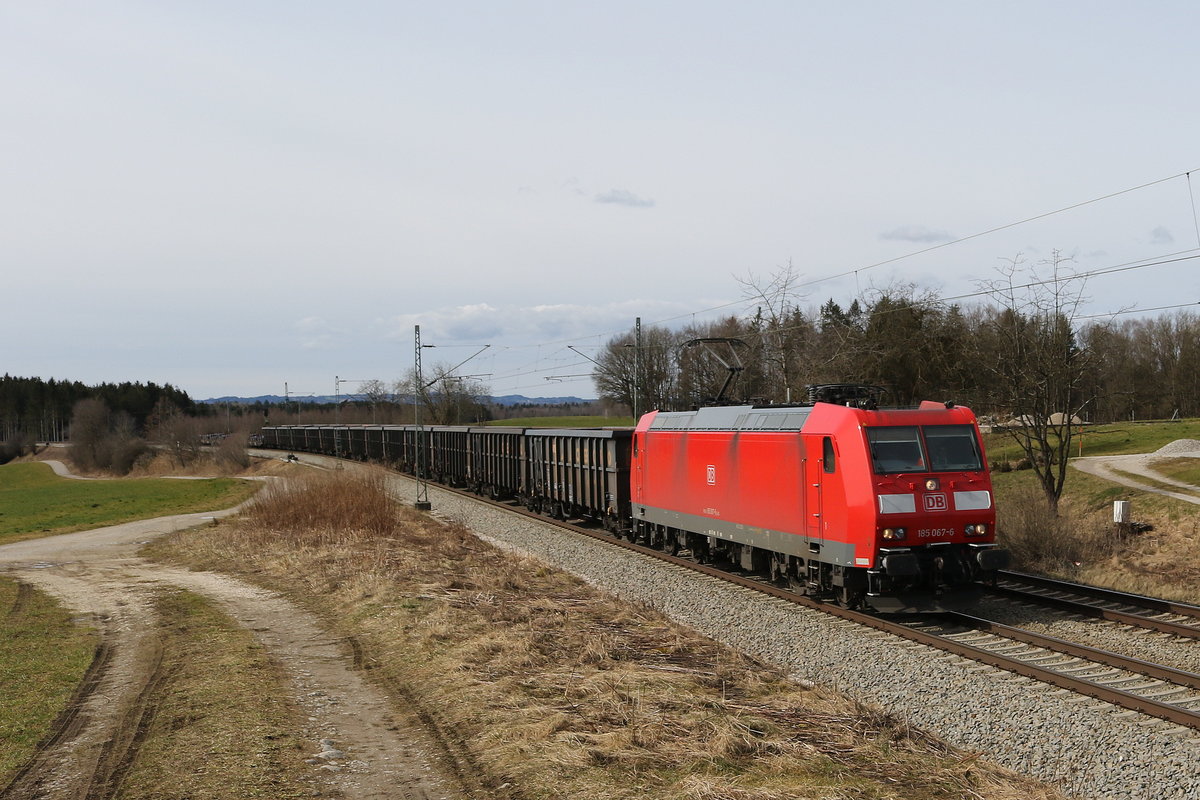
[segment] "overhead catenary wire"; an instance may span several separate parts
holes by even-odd
[[[1194,227],[1197,238],[1197,246],[1200,247],[1200,217],[1197,216],[1196,203],[1191,181],[1191,172],[1187,172],[1187,177],[1188,191],[1191,204]]]
[[[1017,220],[891,258],[797,283],[796,288],[811,286],[853,275],[861,295],[860,276],[863,272],[896,263],[977,239],[1182,178],[1186,179],[1198,246],[1200,250],[1200,222],[1191,185],[1191,174],[1194,169],[1146,182]],[[1027,283],[1011,287],[1018,289],[1082,279],[1131,270],[1172,264],[1200,257],[1196,250],[1184,250],[1146,259]],[[542,346],[565,345],[556,354],[574,343],[593,338],[610,337],[626,333],[627,328],[529,345],[512,346],[505,349],[517,350],[537,346],[539,355],[533,364],[515,368],[514,372],[499,372],[496,377],[501,380],[537,375],[583,365],[578,362],[537,369],[537,365],[545,360],[541,353]],[[690,317],[694,322],[697,315],[705,315],[751,302],[746,297],[697,310],[693,310],[652,321],[648,325],[663,325]],[[1193,303],[1150,309],[1128,309],[1078,318],[1087,319],[1188,307]],[[993,294],[990,289],[938,299],[946,303]]]

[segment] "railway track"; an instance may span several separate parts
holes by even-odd
[[[806,607],[952,654],[1191,729],[1200,730],[1200,675],[959,613],[948,613],[898,620],[889,619],[821,602],[775,585],[759,577],[732,572],[631,542],[600,529],[531,512],[513,503],[485,499],[465,490],[440,488],[554,526],[759,592],[791,604]]]
[[[1188,727],[1200,728],[1200,675],[1013,627],[965,614],[954,612],[910,623],[914,628],[963,645],[977,651],[1002,655],[1010,661],[1005,665],[994,665],[1067,689]]]
[[[1015,572],[1001,572],[996,586],[986,586],[986,592],[1022,602],[1049,607],[1084,616],[1103,619],[1122,624],[1156,631],[1184,638],[1200,639],[1200,606],[1186,604]]]

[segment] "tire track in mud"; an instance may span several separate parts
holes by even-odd
[[[496,778],[474,758],[468,744],[455,733],[454,726],[441,719],[436,710],[428,707],[409,686],[389,675],[376,673],[374,679],[392,695],[404,701],[401,713],[412,718],[427,737],[441,764],[452,772],[459,785],[467,789],[484,792],[490,797],[501,798],[509,796]],[[352,669],[362,672],[374,670],[379,666],[367,658],[365,647],[356,635],[346,635],[342,641],[351,649]],[[431,800],[432,796],[419,787],[411,787],[406,797],[415,800]]]
[[[467,749],[433,719],[418,719],[417,705],[403,688],[391,697],[365,675],[378,676],[357,639],[342,642],[318,620],[277,595],[226,576],[167,567],[135,557],[141,545],[157,536],[215,521],[236,511],[229,510],[171,516],[0,546],[0,570],[58,598],[64,605],[97,619],[103,645],[63,720],[24,771],[19,782],[0,792],[0,800],[111,800],[119,794],[172,680],[170,643],[158,629],[158,617],[145,592],[172,586],[190,590],[217,602],[235,622],[252,633],[289,677],[293,703],[309,713],[309,730],[300,733],[316,741],[336,740],[351,759],[338,767],[316,767],[306,780],[324,787],[321,791],[352,800],[445,800],[465,796],[491,796],[481,770],[462,757]]]
[[[17,592],[14,598],[11,606],[7,613],[8,618],[14,617],[22,613],[29,604],[33,596],[33,586],[23,581],[17,582]]]
[[[42,788],[52,763],[58,760],[58,749],[63,743],[76,737],[87,723],[82,711],[87,701],[96,690],[110,665],[113,655],[113,647],[103,640],[95,649],[91,663],[66,706],[52,724],[49,733],[36,745],[35,752],[0,792],[0,800],[29,800],[43,796]],[[21,584],[31,592],[33,588],[28,584]]]
[[[155,715],[172,686],[172,645],[149,598],[166,587],[178,587],[215,600],[238,625],[252,632],[273,659],[285,666],[294,702],[309,713],[309,729],[297,733],[314,744],[331,738],[350,755],[333,773],[318,766],[301,779],[324,787],[322,792],[346,798],[444,800],[465,795],[484,796],[490,792],[463,791],[462,784],[482,788],[475,766],[461,760],[462,749],[446,739],[444,730],[418,723],[402,692],[392,696],[400,702],[390,703],[385,693],[363,681],[374,665],[357,640],[339,637],[279,596],[225,576],[166,567],[132,557],[86,563],[76,561],[29,569],[30,561],[9,566],[22,580],[99,621],[103,646],[64,716],[11,785],[0,792],[0,800],[111,800],[119,796],[142,747],[160,726],[154,725]]]
[[[151,645],[149,654],[151,665],[145,683],[122,715],[110,738],[103,746],[83,800],[110,800],[117,796],[123,781],[133,764],[139,749],[145,741],[165,690],[176,668],[164,668],[164,649],[161,640],[155,640]]]

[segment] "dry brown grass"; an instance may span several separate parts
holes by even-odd
[[[1112,524],[1106,525],[1096,516],[1064,503],[1056,516],[1049,508],[1041,492],[1029,485],[1009,494],[999,516],[997,533],[1000,543],[1011,551],[1015,568],[1027,571],[1054,574],[1073,572],[1085,563],[1090,564],[1109,559],[1124,546],[1124,541],[1113,535]]]
[[[120,780],[119,796],[125,800],[162,800],[166,798],[205,798],[209,800],[239,800],[266,796],[279,800],[314,796],[303,761],[303,744],[296,732],[302,720],[281,686],[285,679],[278,665],[270,660],[250,632],[241,628],[207,600],[185,591],[164,591],[155,600],[162,621],[155,634],[161,657],[147,705],[154,711],[143,718],[145,740]]]
[[[168,476],[215,477],[247,476],[265,474],[284,474],[304,470],[296,464],[289,465],[279,460],[250,456],[246,450],[231,439],[231,444],[221,447],[201,449],[197,457],[182,465],[169,451],[158,449],[147,451],[133,466],[129,473],[118,477],[164,477]],[[67,460],[69,456],[69,448],[48,448],[28,460],[44,460],[48,459]],[[73,469],[80,474],[99,477],[116,477],[112,472],[80,470],[77,464],[72,464]]]
[[[1129,592],[1200,604],[1200,507],[1190,503],[1118,485],[1074,470],[1069,477],[1058,520],[1048,513],[1044,501],[1030,483],[1011,480],[997,481],[998,531],[1004,543],[1014,550],[1016,568]],[[1134,535],[1122,534],[1112,522],[1112,503],[1116,500],[1130,500],[1133,520],[1154,526],[1150,532]]]
[[[769,800],[773,798],[1052,798],[1058,796],[909,730],[903,722],[820,690],[799,689],[773,668],[723,647],[650,611],[604,596],[569,575],[502,553],[462,529],[392,504],[380,482],[327,474],[266,496],[240,524],[194,536],[185,533],[154,547],[151,554],[209,568],[242,571],[309,604],[362,644],[372,675],[417,705],[424,718],[436,726],[461,764],[469,764],[489,796],[536,798],[696,798],[700,800]]]

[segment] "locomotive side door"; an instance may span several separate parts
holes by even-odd
[[[829,439],[825,437],[801,434],[804,450],[804,473],[805,485],[803,494],[804,500],[804,534],[811,539],[823,539],[823,501],[822,480],[825,472],[823,439]]]
[[[632,467],[633,475],[632,500],[636,503],[641,503],[643,498],[643,466],[646,454],[642,451],[644,443],[644,436],[635,430],[632,439]]]

